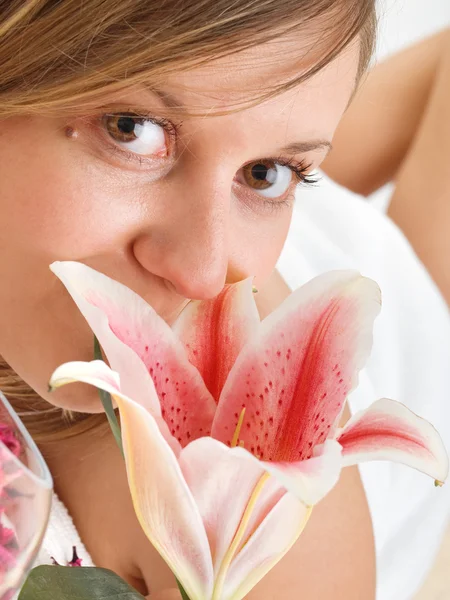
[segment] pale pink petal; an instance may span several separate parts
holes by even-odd
[[[373,322],[380,309],[380,292],[376,283],[351,271],[338,271],[319,276],[292,294],[277,310],[264,320],[256,338],[244,347],[235,364],[223,389],[213,426],[212,435],[229,445],[243,407],[247,408],[239,437],[246,449],[265,460],[292,462],[310,457],[315,446],[322,443],[333,434],[336,420],[341,413],[347,395],[357,384],[359,370],[364,364],[371,349]]]
[[[65,363],[57,368],[51,376],[49,384],[52,389],[56,389],[67,384],[77,382],[81,382],[98,387],[111,394],[114,394],[121,391],[119,374],[112,370],[102,360],[95,360],[90,362],[76,361]],[[101,386],[97,385],[101,382]]]
[[[443,482],[447,478],[449,465],[447,452],[437,431],[429,422],[418,416],[401,403],[387,399],[382,399],[373,403],[369,408],[354,415],[339,434],[336,440],[343,446],[343,462],[346,466],[369,460],[388,460],[398,462],[417,469],[429,475],[439,482]]]
[[[221,443],[211,438],[203,438],[195,441],[182,450],[179,461],[184,477],[192,493],[200,512],[206,531],[210,546],[215,575],[216,577],[225,555],[233,540],[255,487],[265,472],[262,465],[247,452],[240,450],[231,450]],[[262,489],[237,551],[242,547],[252,533],[285,492],[275,478],[269,478]]]
[[[193,495],[200,512],[207,533],[213,561],[215,582],[213,600],[241,599],[282,557],[296,540],[304,523],[308,510],[304,504],[283,489],[275,477],[266,478],[265,471],[270,465],[260,462],[242,448],[231,449],[212,438],[203,438],[193,442],[181,451],[179,462],[185,479]],[[248,520],[242,530],[243,518],[254,494],[258,490],[251,514],[247,516]],[[238,535],[239,542],[231,556],[227,553]],[[335,442],[330,442],[335,447],[340,446]],[[306,481],[306,475],[301,476]]]
[[[196,438],[209,433],[216,404],[205,386],[198,371],[188,360],[183,347],[170,328],[145,301],[127,287],[80,263],[70,262],[60,262],[51,264],[51,269],[61,280],[98,338],[113,369],[120,373],[123,393],[135,399],[155,416],[159,414],[160,408],[154,395],[148,396],[149,380],[152,379],[161,404],[161,412],[173,435],[183,445]]]
[[[51,376],[49,384],[51,389],[56,389],[67,384],[76,382],[85,383],[94,386],[107,392],[115,398],[119,395],[125,396],[121,390],[119,374],[111,370],[103,361],[97,360],[88,362],[77,361],[66,363],[58,367]],[[160,415],[155,415],[155,419],[163,435],[174,452],[178,455],[180,450],[180,444],[170,433],[167,425]],[[156,392],[150,378],[149,382],[148,395],[152,395],[156,397]]]
[[[247,341],[253,337],[259,326],[260,321],[252,290],[252,280],[249,278],[238,283],[225,286],[221,293],[213,299],[204,301],[191,301],[182,312],[174,324],[173,329],[185,346],[189,359],[199,370],[208,389],[217,401],[229,372],[242,348]]]
[[[243,532],[242,540],[237,548],[239,552],[270,511],[285,494],[285,490],[289,491],[307,506],[311,506],[323,498],[334,486],[338,481],[341,469],[341,447],[335,440],[329,440],[315,449],[317,455],[310,459],[293,463],[274,463],[260,461],[243,448],[229,448],[213,438],[201,438],[182,450],[179,460],[185,478],[198,505],[210,544],[215,575],[219,570],[226,552],[234,536],[250,498],[265,472],[272,476],[265,482],[254,508],[254,512]]]
[[[230,567],[224,586],[222,600],[242,600],[248,593],[280,560],[294,544],[302,532],[307,523],[311,510],[291,494],[285,494],[267,515],[265,519],[234,560]]]
[[[155,421],[148,412],[132,400],[119,396],[116,400],[120,409],[123,442],[129,483],[135,511],[144,532],[179,580],[190,598],[210,598],[213,584],[213,571],[208,541],[198,508],[184,478],[175,456],[163,438]]]

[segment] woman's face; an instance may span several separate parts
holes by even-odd
[[[301,44],[278,40],[275,48],[271,43],[173,78],[158,93],[136,88],[106,99],[98,106],[97,117],[79,118],[20,117],[4,121],[0,132],[1,215],[0,233],[0,354],[43,398],[69,408],[93,412],[99,409],[96,390],[82,385],[69,386],[49,397],[46,386],[51,372],[65,360],[92,360],[93,336],[66,291],[48,268],[54,260],[78,260],[129,286],[148,302],[170,323],[189,299],[205,299],[217,295],[225,283],[255,275],[255,286],[260,286],[273,270],[287,234],[296,183],[321,164],[328,151],[336,127],[354,88],[359,53],[356,45],[307,82],[258,106],[223,116],[197,117],[182,116],[173,122],[166,120],[167,105],[194,106],[204,112],[226,109],[236,99],[235,91],[250,88],[263,90],[277,78],[294,75],[294,61],[286,60],[286,53],[298,58]],[[277,60],[274,51],[284,58]]]

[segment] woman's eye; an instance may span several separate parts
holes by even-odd
[[[236,177],[238,181],[250,187],[261,196],[269,198],[274,198],[282,196],[288,191],[292,183],[294,174],[291,168],[280,164],[272,160],[260,160],[248,164],[239,171]]]
[[[164,127],[147,117],[142,117],[132,114],[109,114],[103,116],[103,123],[106,130],[109,135],[116,143],[130,151],[142,156],[147,156],[151,155],[163,158],[168,155],[168,146]]]

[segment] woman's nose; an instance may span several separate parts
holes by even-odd
[[[164,203],[167,208],[163,215],[154,217],[154,222],[149,222],[134,242],[134,255],[143,267],[149,272],[169,282],[178,294],[188,299],[206,299],[216,296],[222,289],[226,281],[229,269],[230,207],[230,188],[225,186],[220,191],[217,187],[203,185],[202,189],[185,186],[184,191],[174,187],[169,196],[164,196]]]

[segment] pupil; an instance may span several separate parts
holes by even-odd
[[[132,133],[134,130],[135,124],[134,120],[130,117],[120,117],[118,121],[118,129],[124,133]]]
[[[261,164],[257,164],[252,167],[251,172],[253,178],[260,181],[265,181],[267,177],[268,172],[268,168],[265,165]]]

